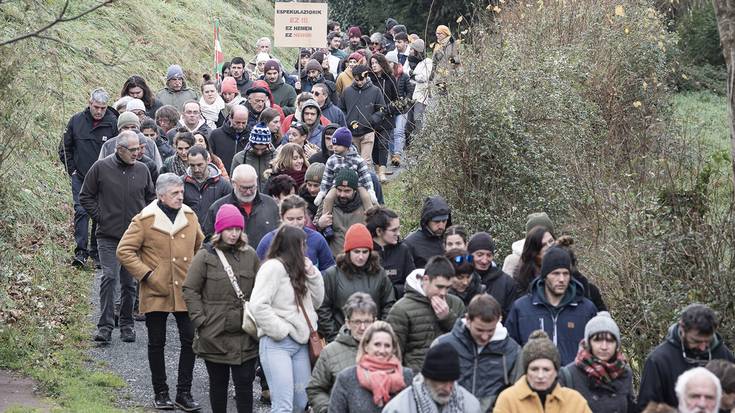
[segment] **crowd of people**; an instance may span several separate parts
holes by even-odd
[[[686,306],[662,343],[646,358],[639,389],[633,389],[633,372],[624,354],[622,333],[604,303],[604,292],[580,272],[571,236],[558,236],[553,221],[544,211],[528,215],[524,239],[517,240],[501,265],[491,232],[471,232],[453,223],[452,208],[440,194],[425,198],[418,229],[401,239],[401,216],[381,204],[387,162],[400,166],[410,131],[421,127],[424,114],[446,91],[445,79],[461,69],[459,44],[445,25],[437,27],[433,55],[427,58],[425,41],[388,18],[385,32],[363,37],[360,27],[350,27],[344,35],[338,23],[331,21],[324,49],[302,49],[292,71],[271,55],[269,38],[258,39],[254,59],[231,58],[218,81],[204,78],[199,93],[186,85],[184,70],[176,63],[167,68],[165,87],[154,94],[143,77],[130,76],[116,101],[103,89],[92,90],[87,108],[71,117],[58,151],[70,177],[74,202],[75,266],[84,267],[90,257],[101,272],[100,314],[93,340],[110,346],[115,327],[122,342],[136,342],[134,322],[145,321],[155,409],[200,410],[191,389],[196,356],[204,360],[209,378],[209,398],[212,412],[226,412],[231,376],[238,412],[253,411],[253,384],[258,376],[263,398],[275,412],[556,412],[655,412],[673,408],[683,413],[713,413],[735,409],[735,359],[719,335],[716,313],[702,303]],[[170,397],[164,358],[168,314],[175,316],[180,342],[175,399]]]

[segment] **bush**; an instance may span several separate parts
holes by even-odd
[[[689,64],[696,65],[708,64],[707,65],[724,67],[725,63],[724,57],[720,45],[720,41],[716,18],[714,9],[711,3],[706,3],[702,5],[691,7],[679,17],[676,26],[677,32],[680,37],[680,48],[683,54],[683,60]]]

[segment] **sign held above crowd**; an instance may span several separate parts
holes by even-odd
[[[327,3],[278,2],[277,2],[275,6],[274,29],[274,46],[279,47],[324,47],[327,35],[328,9]]]

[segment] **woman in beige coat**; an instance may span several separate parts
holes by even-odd
[[[146,315],[146,325],[148,332],[148,356],[155,396],[154,407],[161,409],[174,409],[174,404],[169,397],[165,370],[164,349],[166,342],[166,323],[169,313],[173,313],[177,323],[181,346],[179,359],[177,393],[175,405],[185,411],[199,410],[199,405],[192,399],[191,390],[192,376],[195,359],[192,347],[194,331],[188,315],[182,289],[192,258],[201,245],[204,238],[194,211],[183,203],[184,182],[176,174],[166,173],[159,176],[156,183],[157,200],[145,207],[132,221],[118,245],[117,256],[120,262],[139,282],[139,310]]]

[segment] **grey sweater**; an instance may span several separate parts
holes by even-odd
[[[328,413],[380,413],[384,407],[377,407],[373,402],[373,397],[371,391],[361,386],[358,380],[356,371],[357,367],[353,366],[345,369],[338,374],[330,397]],[[411,385],[413,378],[412,370],[404,367],[403,370],[404,382],[407,387]]]

